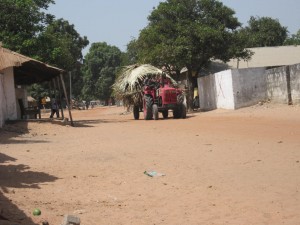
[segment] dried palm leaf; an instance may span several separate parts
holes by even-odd
[[[113,86],[114,93],[115,99],[122,100],[125,106],[130,106],[136,104],[141,104],[143,95],[142,93],[143,89],[144,79],[149,75],[156,79],[162,75],[163,71],[149,64],[145,64],[141,65],[135,64],[136,65],[125,66],[121,71]],[[176,81],[174,80],[167,74],[166,76],[170,79],[172,84],[177,85]]]

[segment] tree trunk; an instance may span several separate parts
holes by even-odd
[[[194,90],[194,84],[192,76],[192,70],[190,69],[188,69],[186,80],[187,80],[187,97],[186,95],[187,110],[190,111],[188,112],[193,111],[192,106],[193,106]]]

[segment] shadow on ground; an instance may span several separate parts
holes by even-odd
[[[21,140],[17,140],[16,138],[23,136],[21,135],[29,134],[30,132],[28,128],[28,121],[14,121],[12,122],[6,123],[4,127],[0,129],[0,144],[16,144],[35,143],[45,143],[48,141],[34,140],[27,139]]]
[[[96,120],[80,120],[74,121],[74,126],[77,127],[95,127],[96,124],[107,123],[124,123],[129,121],[119,120],[114,120],[102,119],[98,119]]]
[[[169,114],[167,118],[163,118],[163,115],[160,113],[159,112],[158,120],[180,120],[184,118],[174,118],[171,112],[170,114]],[[199,112],[194,111],[192,112],[187,113],[186,118],[183,119],[189,119],[196,116]],[[145,120],[143,115],[139,117],[139,119],[130,118],[129,121],[132,121],[137,120],[137,121],[141,120]],[[154,120],[154,118],[153,118],[149,120]]]
[[[0,225],[23,225],[37,225],[21,210],[13,202],[8,196],[14,194],[14,190],[20,188],[32,188],[39,189],[41,183],[49,182],[53,182],[59,178],[42,172],[38,172],[30,171],[30,167],[26,165],[21,164],[17,165],[12,165],[12,163],[16,162],[16,159],[0,152]]]

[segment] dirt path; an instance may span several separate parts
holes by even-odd
[[[171,119],[155,121],[133,120],[131,114],[120,115],[125,109],[115,107],[73,112],[77,127],[73,127],[44,123],[13,124],[0,134],[0,203],[3,210],[19,224],[40,224],[41,220],[47,220],[50,225],[60,224],[64,214],[74,214],[81,218],[82,225],[117,224],[135,224],[139,225],[160,224],[180,225],[213,224],[227,224],[231,225],[250,224],[295,225],[300,223],[300,107],[267,104],[234,111],[218,110],[212,112],[188,114],[188,118],[184,120]],[[167,176],[151,178],[144,174],[144,170],[154,170]],[[32,217],[32,210],[37,207],[43,212],[40,217]]]

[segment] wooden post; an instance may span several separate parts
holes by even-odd
[[[52,79],[53,85],[54,89],[53,87],[54,90],[55,100],[57,100],[56,94],[57,86],[56,88],[55,78]]]
[[[52,86],[51,82],[52,82],[50,79],[49,84],[49,91],[50,105],[50,117],[52,113],[52,100],[51,102],[52,96]]]
[[[69,83],[70,89],[70,106],[72,110],[72,73],[70,70],[69,75],[69,79],[70,85]]]
[[[68,99],[67,93],[66,90],[65,85],[62,74],[60,74],[60,77],[62,85],[64,92],[65,98],[66,96],[66,101],[68,108],[70,118],[71,124],[71,126],[75,127],[74,126],[74,125],[71,112],[70,105]]]
[[[49,82],[49,92],[50,96],[49,96],[51,100],[52,92],[52,88],[51,79]]]
[[[55,78],[52,79],[54,87],[55,99],[57,106],[58,104],[58,99],[56,94],[58,89],[57,90],[57,86]],[[63,114],[62,117],[63,119]],[[59,108],[58,109],[59,111]]]
[[[57,77],[57,82],[59,94],[60,106],[62,117],[63,120],[64,118],[64,114],[62,104],[61,89],[59,79],[59,77]]]

